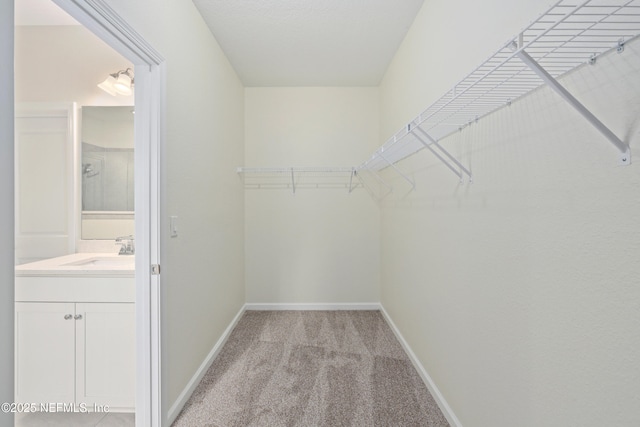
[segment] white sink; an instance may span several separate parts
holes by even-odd
[[[88,277],[99,277],[103,278],[114,277],[127,277],[131,278],[135,277],[135,255],[119,255],[115,253],[75,253],[67,255],[19,265],[15,267],[15,271],[16,277],[73,277],[77,276]]]
[[[62,265],[69,266],[88,266],[103,267],[114,267],[132,265],[136,262],[134,256],[111,256],[109,257],[94,257],[73,262]]]

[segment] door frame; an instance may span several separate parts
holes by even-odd
[[[0,401],[5,402],[14,402],[14,280],[15,252],[14,238],[5,238],[15,233],[14,219],[14,128],[14,9],[13,0],[0,0],[0,63],[6,64],[0,78],[0,216],[0,233],[3,237],[0,241],[0,344]],[[14,413],[0,411],[0,425],[13,425],[14,419]]]
[[[163,146],[165,83],[165,59],[103,0],[52,0],[59,6],[89,30],[134,64],[135,70],[135,197],[136,277],[136,426],[161,426],[163,422],[161,403],[161,323],[160,276],[151,274],[151,265],[160,264],[160,196],[161,150]]]

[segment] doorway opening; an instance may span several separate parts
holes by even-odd
[[[135,216],[134,222],[135,246],[135,307],[133,314],[135,325],[135,425],[158,426],[162,421],[160,383],[160,276],[152,274],[152,266],[159,264],[160,254],[159,225],[160,149],[162,136],[164,59],[102,0],[93,1],[88,3],[74,0],[54,0],[57,5],[129,62],[135,73],[135,128],[134,132]],[[82,241],[82,232],[78,222],[82,220],[78,214],[75,224],[70,227],[71,236],[65,236],[68,243]],[[86,406],[66,406],[67,410],[82,412],[86,411]],[[82,190],[77,182],[71,196],[77,195]],[[78,198],[67,206],[78,205]],[[74,311],[71,315],[74,319],[79,313]],[[82,173],[82,167],[78,165],[78,174]],[[71,79],[74,69],[69,69]],[[76,112],[72,106],[68,111]]]

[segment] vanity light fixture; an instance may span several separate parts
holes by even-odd
[[[127,96],[131,95],[134,82],[133,73],[130,67],[125,70],[121,70],[108,76],[102,83],[97,86],[114,97],[118,94]]]

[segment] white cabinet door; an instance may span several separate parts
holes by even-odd
[[[94,405],[109,405],[111,409],[118,408],[134,408],[135,401],[135,303],[76,303],[76,316],[83,316],[77,320],[76,362],[78,374],[76,378],[76,403],[86,403],[90,408]]]
[[[16,402],[27,403],[38,403],[51,402],[70,403],[74,402],[75,378],[75,338],[74,303],[25,303],[15,302],[15,309],[15,394]]]

